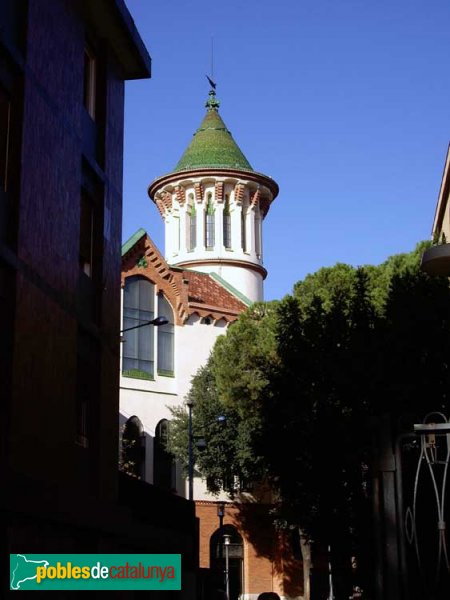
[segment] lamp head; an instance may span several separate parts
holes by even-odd
[[[202,451],[206,449],[207,445],[205,439],[201,438],[196,441],[195,445],[197,449],[197,450]]]
[[[167,318],[163,316],[159,316],[154,319],[150,322],[155,326],[161,326],[167,324],[169,322]]]

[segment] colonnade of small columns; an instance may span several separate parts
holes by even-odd
[[[207,181],[191,181],[184,184],[173,185],[157,193],[155,201],[164,219],[166,228],[166,257],[169,262],[174,263],[192,260],[206,260],[210,257],[233,260],[242,260],[262,265],[262,222],[271,200],[270,192],[265,188],[262,194],[260,188],[247,182],[235,181],[230,182],[211,179]]]

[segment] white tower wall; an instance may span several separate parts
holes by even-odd
[[[161,211],[165,224],[165,258],[171,266],[183,266],[204,272],[216,273],[252,301],[263,301],[263,282],[266,272],[263,266],[262,237],[262,223],[265,210],[273,199],[270,189],[243,178],[226,178],[218,176],[200,177],[169,182],[155,192],[155,201]],[[229,219],[229,229],[225,224]]]

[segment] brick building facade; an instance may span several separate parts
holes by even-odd
[[[219,585],[223,585],[225,563],[223,559],[217,560],[222,547],[218,543],[222,532],[234,534],[241,538],[242,551],[234,551],[231,558],[236,566],[230,575],[230,579],[237,576],[241,578],[240,587],[245,597],[256,598],[264,591],[276,592],[281,598],[297,598],[302,595],[302,563],[299,549],[294,549],[290,537],[284,533],[275,530],[270,513],[270,504],[253,504],[245,505],[230,502],[224,503],[224,514],[222,520],[218,515],[218,501],[197,500],[196,505],[196,513],[200,523],[200,552],[199,559],[200,567],[212,571],[210,576]]]

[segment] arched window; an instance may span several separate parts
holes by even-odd
[[[138,417],[134,416],[127,420],[124,426],[122,434],[121,456],[119,465],[121,470],[132,476],[140,479],[144,477],[145,457],[145,436],[142,424]]]
[[[262,251],[261,246],[261,228],[262,224],[260,210],[258,204],[255,208],[255,251],[258,258],[261,258]]]
[[[167,446],[169,427],[169,420],[163,419],[158,423],[155,431],[154,446],[154,484],[165,489],[175,491],[176,489],[176,478],[175,463],[172,455],[167,450]]]
[[[173,312],[169,303],[161,292],[158,296],[158,316],[163,316],[167,318],[168,323],[158,327],[157,335],[158,337],[158,343],[157,366],[158,374],[167,375],[174,375],[174,325]]]
[[[205,244],[206,248],[210,249],[214,247],[215,241],[215,213],[213,204],[212,199],[212,194],[208,192],[206,209],[205,216]]]
[[[180,220],[179,216],[175,216],[174,218],[175,228],[174,226],[175,232],[175,248],[176,252],[179,252],[181,245],[181,231]]]
[[[229,249],[232,247],[231,240],[231,219],[229,199],[229,195],[227,193],[225,196],[225,200],[223,212],[223,243],[225,248]]]
[[[194,195],[191,193],[188,197],[188,202],[186,216],[186,234],[187,248],[190,252],[194,250],[196,246],[196,211],[194,199]]]
[[[146,326],[124,331],[122,371],[124,375],[145,379],[151,379],[154,375],[154,357],[153,353],[154,345],[154,326]],[[123,307],[123,330],[139,325],[154,318],[154,285],[144,277],[134,276],[126,279],[125,283]]]
[[[247,225],[247,208],[243,201],[241,211],[241,246],[243,251],[246,252],[247,250],[247,233],[246,229]]]
[[[226,553],[228,552],[228,561],[229,565],[228,574],[230,594],[229,600],[238,600],[242,593],[243,584],[243,542],[242,538],[234,526],[230,525],[225,525],[215,531],[210,540],[210,567],[213,574],[215,584],[218,589],[226,590]],[[230,544],[226,547],[224,543],[224,535],[230,535]]]

